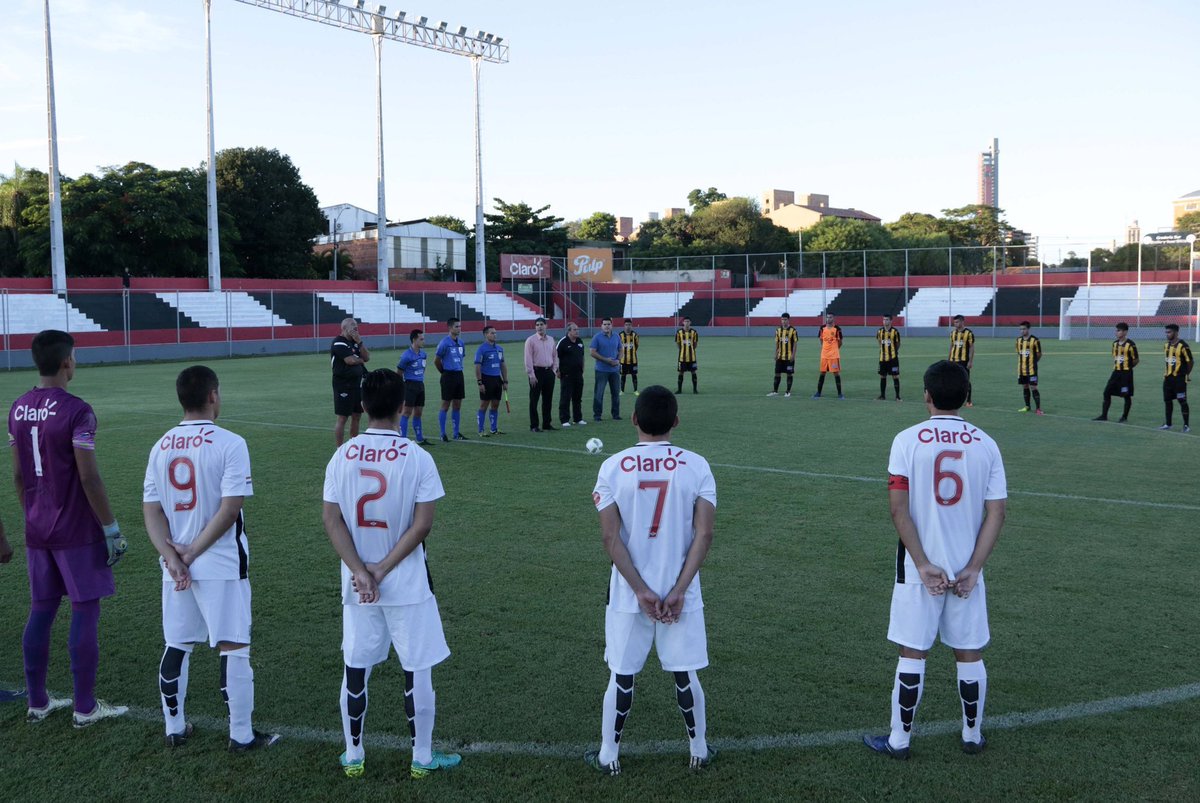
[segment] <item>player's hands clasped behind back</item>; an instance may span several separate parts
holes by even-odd
[[[366,564],[363,571],[352,572],[352,586],[359,596],[359,603],[368,604],[376,602],[379,596],[379,581],[382,577],[377,578],[375,574],[378,569],[378,564]]]
[[[637,593],[639,605],[643,613],[654,621],[669,624],[677,622],[682,611],[686,591],[672,591],[664,600],[648,588]]]
[[[965,568],[958,573],[955,581],[950,585],[955,594],[961,598],[967,598],[978,582],[980,571],[975,569]]]
[[[952,587],[946,572],[942,568],[931,563],[928,563],[917,568],[922,582],[929,593],[934,596],[940,596]]]

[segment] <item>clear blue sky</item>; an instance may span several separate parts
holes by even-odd
[[[424,0],[413,6],[389,0],[387,7],[503,35],[511,45],[511,63],[483,68],[484,196],[545,206],[569,221],[601,210],[643,221],[649,212],[685,204],[690,188],[715,186],[728,194],[755,196],[768,187],[828,194],[834,206],[853,206],[891,221],[906,211],[937,212],[976,201],[977,154],[1001,138],[1001,203],[1010,222],[1052,244],[1122,241],[1125,226],[1136,217],[1146,231],[1170,227],[1171,199],[1200,188],[1200,108],[1191,91],[1200,68],[1200,2],[1165,0],[1138,4],[1047,0],[977,4],[960,2],[743,3],[508,3]],[[324,205],[345,202],[375,209],[374,59],[369,37],[229,0],[213,0],[216,147],[267,146],[288,154]],[[203,3],[199,0],[51,0],[61,169],[68,177],[137,159],[164,169],[199,165],[205,157]],[[388,41],[384,48],[387,209],[392,220],[447,214],[474,219],[471,70],[467,59]],[[41,0],[6,1],[0,62],[0,172],[47,165]]]

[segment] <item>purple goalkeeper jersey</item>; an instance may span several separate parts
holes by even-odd
[[[103,539],[103,531],[85,495],[75,460],[74,449],[95,450],[96,417],[90,405],[61,388],[34,388],[19,398],[11,408],[8,424],[10,447],[15,448],[24,488],[24,503],[26,547],[47,549],[83,546]]]

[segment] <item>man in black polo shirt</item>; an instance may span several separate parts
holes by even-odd
[[[561,381],[559,408],[560,425],[565,428],[571,426],[572,422],[579,426],[585,425],[581,404],[584,385],[584,367],[587,348],[579,336],[578,325],[568,322],[566,336],[560,340],[556,346],[559,364],[559,377]]]
[[[343,444],[346,420],[350,418],[352,438],[358,435],[362,412],[360,388],[370,354],[359,333],[357,321],[351,316],[342,321],[340,334],[333,341],[330,347],[334,404],[336,419],[334,434],[336,446]]]

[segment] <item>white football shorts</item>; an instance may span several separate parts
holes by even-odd
[[[894,584],[887,640],[911,649],[928,651],[939,636],[942,642],[953,649],[978,650],[986,646],[990,639],[987,613],[985,584],[982,576],[969,596],[965,600],[948,591],[940,596],[932,596],[921,583],[898,583]]]
[[[444,633],[436,598],[431,596],[423,602],[397,606],[382,606],[375,604],[343,605],[343,652],[345,665],[360,668],[373,666],[386,660],[391,647],[395,646],[401,667],[408,672],[427,669],[445,660],[450,654]]]
[[[624,675],[637,674],[642,668],[653,644],[664,671],[681,672],[701,669],[709,665],[703,608],[682,613],[676,623],[666,624],[654,621],[642,612],[621,612],[605,606],[605,659],[613,673]]]
[[[167,643],[184,644],[207,642],[211,648],[222,642],[250,645],[251,621],[251,587],[248,579],[233,580],[192,580],[189,589],[175,592],[173,581],[163,581],[162,602],[164,639]]]

